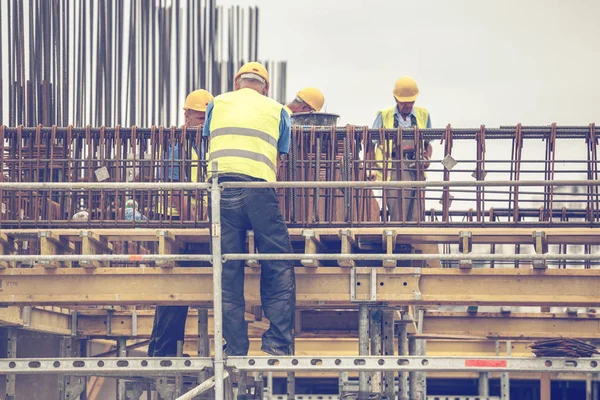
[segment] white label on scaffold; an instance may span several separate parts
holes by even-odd
[[[220,237],[221,235],[221,225],[217,223],[213,223],[212,226],[212,237]]]

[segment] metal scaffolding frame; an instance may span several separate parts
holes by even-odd
[[[211,255],[67,255],[51,255],[30,256],[31,261],[98,261],[102,260],[127,261],[151,261],[199,260],[212,261],[214,321],[214,356],[202,358],[178,358],[168,359],[152,358],[100,359],[10,359],[0,362],[0,367],[12,374],[53,372],[73,376],[101,375],[108,376],[139,376],[192,374],[196,376],[205,370],[214,369],[214,386],[216,399],[225,399],[225,368],[246,372],[302,371],[357,371],[361,373],[358,398],[368,398],[369,392],[368,380],[373,372],[398,372],[401,383],[406,372],[414,372],[415,376],[430,371],[470,371],[481,372],[480,395],[487,395],[486,372],[503,372],[502,399],[508,398],[508,372],[519,371],[544,372],[571,372],[589,374],[598,373],[598,361],[594,359],[516,358],[506,357],[430,357],[401,355],[395,357],[369,352],[369,323],[369,308],[377,305],[376,299],[355,300],[360,306],[359,333],[360,357],[224,357],[222,345],[221,286],[222,261],[228,260],[305,259],[306,255],[281,254],[277,255],[253,254],[222,254],[220,246],[220,195],[223,188],[284,187],[369,187],[462,186],[504,186],[508,182],[331,182],[257,183],[218,182],[218,177],[214,176],[211,183],[161,183],[151,184],[158,189],[175,188],[201,190],[210,190],[212,206],[211,233]],[[528,255],[472,254],[407,255],[399,254],[342,254],[349,260],[407,260],[411,259],[482,260],[516,259],[521,260],[586,260],[599,259],[600,255],[589,254],[575,255],[545,253]],[[19,187],[55,189],[61,185],[66,189],[86,188],[99,184],[93,183],[66,184],[62,183],[26,183]],[[416,398],[425,398],[424,378],[412,379],[411,390]],[[571,185],[600,186],[600,180],[551,182],[556,185]],[[544,186],[550,182],[521,181],[511,183],[521,186]],[[311,258],[338,260],[340,255],[311,254]],[[24,256],[2,255],[0,261],[11,262]],[[134,189],[135,183],[118,183],[119,189]],[[17,190],[16,184],[8,183],[5,190]],[[418,347],[413,340],[408,347],[418,351]],[[404,345],[399,343],[399,350],[406,352]]]

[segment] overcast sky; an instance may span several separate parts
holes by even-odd
[[[456,127],[470,127],[524,124],[586,125],[592,122],[600,123],[600,36],[596,27],[600,4],[598,0],[565,1],[519,0],[486,1],[482,0],[387,0],[348,0],[342,1],[320,0],[287,1],[277,0],[218,0],[220,5],[260,6],[260,58],[288,60],[288,99],[303,86],[317,86],[325,93],[327,111],[341,114],[343,124],[370,125],[379,109],[393,106],[392,89],[397,78],[408,74],[416,79],[422,93],[416,104],[429,109],[434,127],[444,127],[449,123]],[[586,159],[586,144],[582,141],[564,141],[557,151],[556,160]],[[486,160],[511,160],[511,143],[506,140],[488,145]],[[544,160],[545,143],[536,140],[524,143],[523,159]],[[475,142],[456,141],[452,154],[459,160],[475,159]],[[560,162],[556,171],[581,169],[582,165]],[[470,172],[452,172],[452,180],[471,180]],[[434,145],[434,160],[443,158],[443,147],[437,141]],[[543,179],[544,175],[539,173],[522,173],[521,179]],[[509,179],[505,173],[488,173],[487,180]],[[556,179],[586,178],[582,175],[557,173]],[[443,180],[441,172],[430,171],[429,180]],[[468,170],[475,165],[461,162],[459,168]],[[439,207],[436,201],[428,201],[427,207]],[[542,165],[530,165],[529,169],[539,170]],[[486,208],[501,205],[488,202]],[[529,189],[538,193],[542,187]],[[441,170],[438,162],[431,166]]]
[[[303,86],[317,86],[324,92],[328,111],[340,114],[345,122],[356,124],[371,124],[377,110],[393,105],[391,92],[396,79],[404,74],[416,78],[421,91],[417,104],[430,110],[434,127],[443,127],[448,123],[457,126],[497,126],[501,124],[547,124],[551,123],[584,125],[593,121],[600,122],[600,36],[596,27],[600,4],[597,0],[566,1],[526,0],[521,1],[443,0],[408,1],[402,0],[346,0],[342,1],[318,0],[289,1],[285,0],[218,0],[220,5],[256,5],[260,7],[260,57],[288,61],[288,98]]]

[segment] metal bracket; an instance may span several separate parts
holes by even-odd
[[[137,383],[133,382],[135,383],[131,383],[131,388],[126,391],[126,395],[128,400],[139,400],[139,398],[143,395],[143,391],[144,391],[141,383]]]
[[[108,336],[112,335],[112,317],[115,310],[113,309],[106,309],[106,326],[107,334]]]
[[[357,286],[360,286],[361,282],[357,279],[357,268],[352,268],[350,283],[350,301],[354,303],[371,303],[377,301],[377,277],[376,268],[370,268],[369,279],[369,298],[365,300],[366,299],[357,299]]]
[[[256,254],[255,234],[253,230],[248,230],[246,233],[246,237],[248,249],[248,254]],[[251,259],[253,260],[247,260],[246,265],[251,268],[260,268],[260,264],[259,260],[255,259]]]
[[[22,309],[22,316],[23,326],[26,327],[30,327],[31,325],[31,319],[32,307],[30,306],[24,306]]]
[[[77,335],[78,316],[78,312],[75,310],[74,309],[71,313],[71,336],[76,337]]]
[[[421,274],[421,269],[420,267],[416,267],[415,269],[414,267],[414,272],[413,279],[414,277],[417,281],[416,289],[414,290],[413,291],[413,296],[416,301],[421,301],[422,299],[422,294],[420,290],[420,284],[419,286]]]
[[[175,394],[175,386],[176,385],[167,383],[168,382],[166,378],[161,378],[157,379],[155,384],[156,388],[157,391],[162,398],[167,399],[173,399]]]
[[[548,243],[546,235],[544,231],[534,231],[532,236],[534,247],[536,254],[544,254],[548,253]],[[545,260],[533,260],[532,265],[534,269],[547,269],[547,264]]]
[[[459,231],[459,252],[464,254],[468,254],[472,252],[472,232],[468,231]],[[464,269],[471,269],[473,265],[472,260],[462,259],[464,260],[459,260],[459,268]]]
[[[132,322],[131,320],[132,326],[131,331],[132,333],[133,338],[134,337],[138,335],[138,315],[136,310],[132,310],[132,315],[131,313]]]
[[[394,252],[396,241],[397,232],[394,230],[389,230],[387,229],[383,231],[383,238],[382,243],[383,249],[386,254],[393,254]],[[397,264],[397,261],[392,259],[382,260],[382,264],[384,268],[395,268]]]
[[[319,234],[312,230],[303,230],[302,235],[305,239],[305,253],[307,256],[311,254],[316,254],[321,246]],[[305,267],[309,267],[316,268],[320,266],[318,259],[308,258],[301,260],[301,264]]]
[[[77,399],[85,388],[85,378],[69,377],[68,385],[65,390],[65,399]]]

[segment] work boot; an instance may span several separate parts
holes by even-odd
[[[273,348],[268,346],[262,345],[261,350],[262,351],[270,355],[275,356],[289,356],[293,355],[292,351],[290,350],[289,346],[287,346],[283,348]]]

